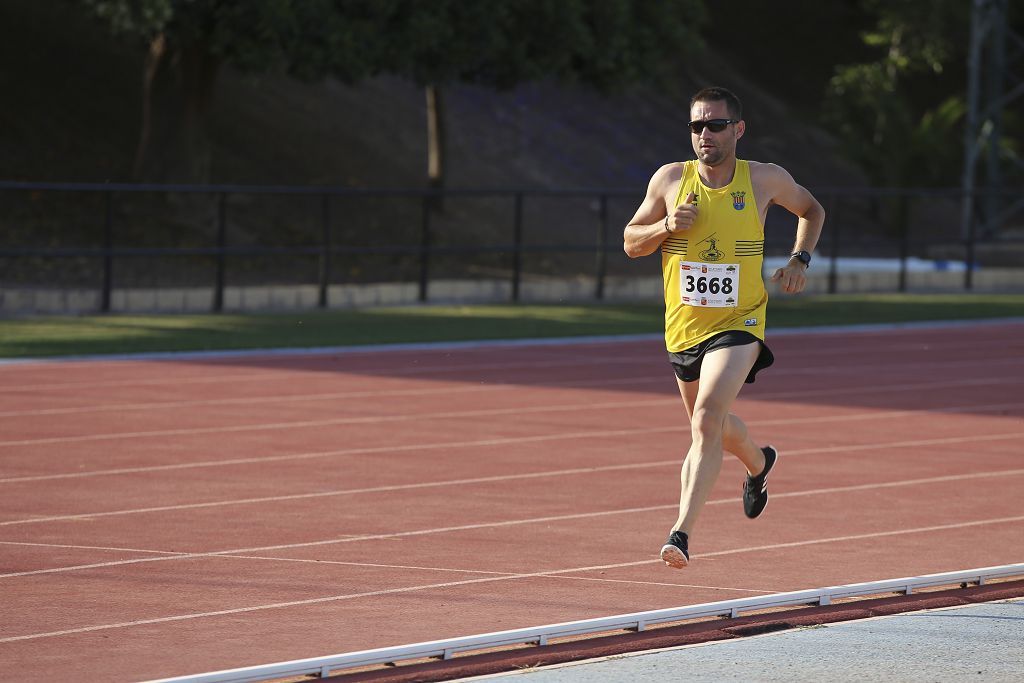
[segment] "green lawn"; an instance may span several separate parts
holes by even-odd
[[[629,305],[514,305],[409,307],[271,314],[137,315],[116,315],[73,317],[31,317],[0,320],[0,358],[171,351],[336,346],[419,342],[660,333],[662,322],[661,304]],[[769,305],[769,328],[1007,317],[1024,317],[1024,295],[887,295],[775,297]]]

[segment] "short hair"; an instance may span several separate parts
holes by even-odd
[[[730,118],[741,120],[743,114],[742,105],[738,97],[733,92],[723,87],[713,86],[701,89],[691,98],[690,105],[691,110],[695,103],[702,101],[725,101]]]

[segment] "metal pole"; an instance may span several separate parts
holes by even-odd
[[[216,260],[216,276],[213,307],[214,313],[223,311],[226,268],[226,193],[218,193],[217,253]]]
[[[986,187],[989,191],[982,199],[984,207],[981,235],[983,239],[990,237],[998,231],[1000,227],[997,222],[1000,209],[998,192],[1002,186],[1000,151],[1002,131],[1003,102],[1006,62],[1007,4],[1006,0],[997,0],[991,5],[990,38],[987,42],[989,55],[988,66],[985,70],[987,107],[986,118],[991,127],[989,133],[986,160]]]
[[[325,193],[322,197],[322,222],[321,245],[318,276],[319,286],[318,306],[325,309],[328,305],[328,292],[331,273],[331,252],[330,195]]]
[[[432,193],[423,195],[422,208],[421,241],[419,254],[420,258],[420,268],[418,300],[422,303],[427,302],[428,298],[431,233],[430,219],[431,207],[434,198]]]
[[[903,195],[896,198],[897,206],[897,218],[901,221],[900,232],[900,265],[898,285],[898,291],[905,292],[907,288],[907,261],[910,249],[909,240],[909,212],[906,208],[905,202],[909,199]]]
[[[965,269],[964,289],[969,290],[973,289],[973,276],[975,244],[975,229],[976,221],[970,220],[968,224],[969,231],[966,238]]]
[[[962,180],[961,217],[961,237],[966,240],[974,228],[970,225],[972,220],[977,157],[979,144],[979,101],[981,85],[981,65],[982,51],[985,29],[983,15],[988,0],[975,0],[972,4],[970,38],[967,63],[968,77],[966,103],[967,107],[964,137],[964,164]]]
[[[519,301],[519,284],[522,277],[522,193],[515,193],[515,207],[513,211],[512,228],[512,299],[513,303]]]
[[[602,193],[599,197],[599,210],[600,220],[598,228],[597,250],[596,261],[596,288],[595,295],[597,300],[602,300],[604,297],[604,289],[607,265],[608,223],[608,199],[607,194]]]
[[[105,195],[105,207],[103,273],[103,280],[101,296],[101,312],[108,313],[111,309],[113,257],[112,252],[113,247],[112,208],[112,192],[108,191]]]
[[[837,208],[839,204],[838,198],[831,197],[829,203],[831,219],[830,222],[830,264],[828,278],[828,294],[835,294],[837,290],[837,262],[839,257],[840,247],[841,224],[837,219],[839,213]]]

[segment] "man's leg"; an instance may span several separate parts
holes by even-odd
[[[679,516],[673,529],[690,534],[718,476],[726,442],[726,429],[730,430],[728,444],[739,452],[733,451],[744,463],[749,471],[759,472],[764,466],[764,456],[750,440],[740,419],[730,420],[730,409],[760,351],[758,342],[745,345],[722,348],[709,352],[703,360],[699,385],[688,402],[689,386],[683,395],[691,420],[692,444],[682,466]],[[756,450],[755,455],[748,446]]]
[[[747,428],[741,419],[733,413],[728,414],[725,424],[723,438],[723,448],[737,457],[745,467],[751,476],[755,476],[764,470],[765,462],[764,453],[749,436]],[[700,381],[684,382],[677,378],[677,382],[688,415],[692,421],[693,412],[700,385]]]

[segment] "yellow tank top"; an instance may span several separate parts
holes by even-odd
[[[748,331],[764,341],[766,308],[768,298],[762,276],[764,233],[753,193],[748,162],[738,159],[732,183],[720,189],[707,188],[699,177],[696,159],[684,163],[683,175],[675,201],[676,206],[682,204],[690,192],[694,193],[699,215],[690,229],[678,231],[664,241],[661,248],[665,299],[665,338],[668,351],[678,352],[696,345],[721,331],[736,330]]]

